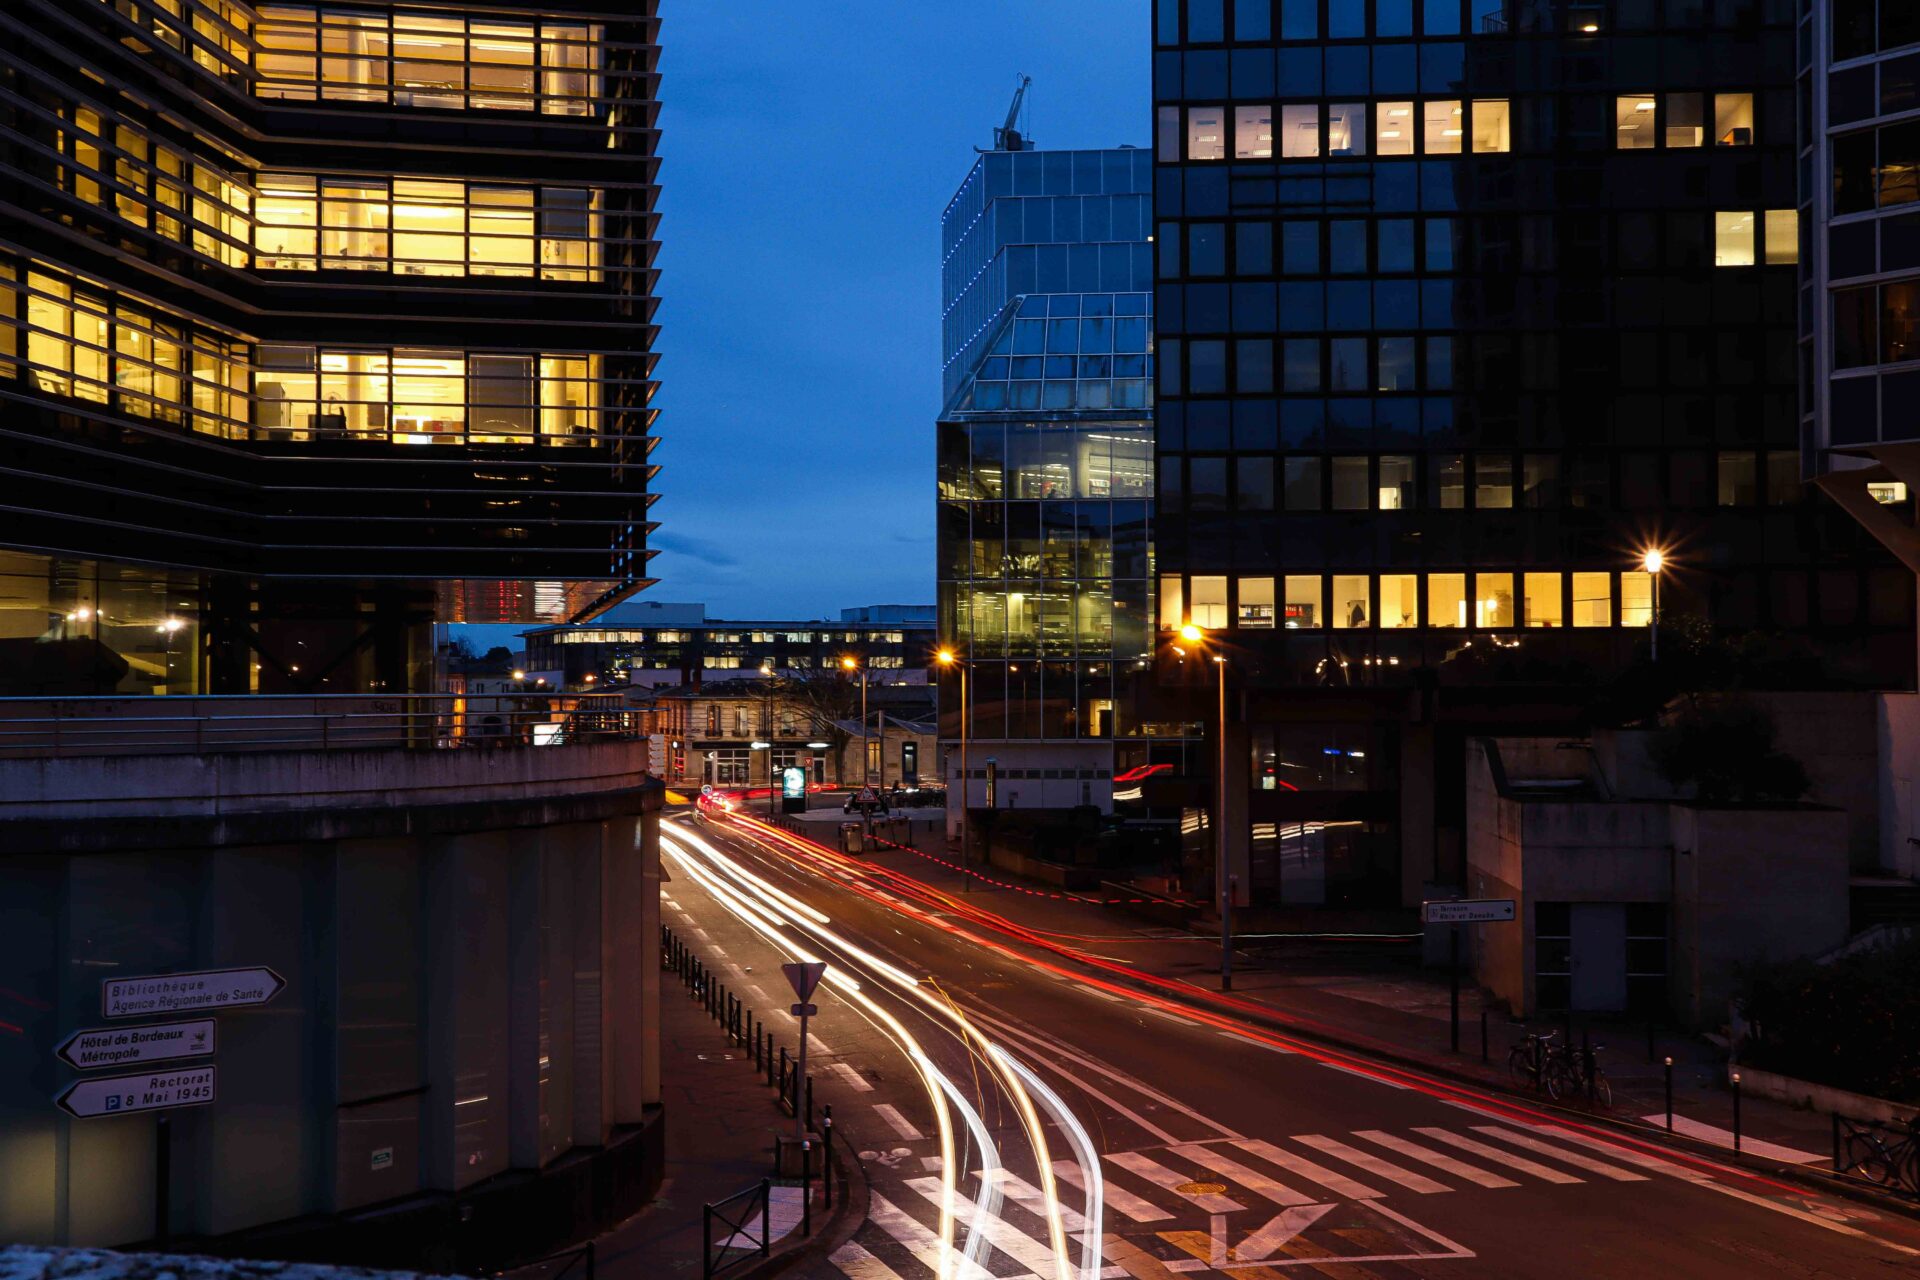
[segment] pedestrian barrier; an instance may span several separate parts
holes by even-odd
[[[759,1184],[718,1202],[703,1205],[703,1278],[712,1280],[754,1257],[764,1259],[770,1256],[771,1246],[770,1216],[769,1212],[771,1179],[762,1179]],[[715,1242],[716,1225],[726,1232]],[[757,1219],[758,1236],[751,1231]],[[735,1256],[727,1258],[730,1250]]]

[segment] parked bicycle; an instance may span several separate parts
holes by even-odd
[[[1910,1118],[1903,1127],[1847,1122],[1840,1173],[1859,1177],[1884,1187],[1913,1193],[1920,1192],[1920,1118]]]
[[[1508,1060],[1509,1071],[1516,1080],[1524,1080],[1537,1089],[1544,1085],[1552,1053],[1552,1042],[1558,1032],[1550,1031],[1543,1034],[1530,1032],[1524,1033],[1523,1038],[1512,1046]]]
[[[1554,1100],[1588,1098],[1602,1107],[1612,1107],[1611,1087],[1597,1056],[1606,1046],[1596,1043],[1588,1050],[1577,1049],[1569,1044],[1558,1046],[1550,1056],[1545,1070],[1547,1092]]]

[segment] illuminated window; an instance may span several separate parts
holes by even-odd
[[[260,194],[256,203],[254,240],[257,265],[263,269],[311,270],[317,266],[318,224],[318,203],[315,178],[308,176],[285,175],[261,175]]]
[[[1650,624],[1652,617],[1652,575],[1642,570],[1620,571],[1620,624],[1624,627],[1644,627]]]
[[[1365,103],[1335,103],[1329,107],[1327,122],[1327,155],[1332,156],[1365,156],[1367,152],[1367,108]]]
[[[1565,625],[1562,597],[1562,574],[1550,572],[1529,572],[1524,574],[1523,625],[1530,628],[1553,628]]]
[[[1472,150],[1476,153],[1502,153],[1510,151],[1510,113],[1508,100],[1475,100],[1472,104]]]
[[[1273,132],[1272,109],[1270,105],[1239,106],[1235,110],[1235,158],[1240,159],[1270,158],[1273,154]]]
[[[1737,267],[1755,265],[1755,215],[1750,212],[1716,212],[1714,216],[1715,236],[1715,267]]]
[[[1418,623],[1418,577],[1412,574],[1388,574],[1379,577],[1378,625],[1385,629],[1403,629],[1416,627]]]
[[[1745,146],[1754,144],[1754,106],[1753,95],[1749,93],[1723,93],[1714,95],[1714,136],[1718,146]]]
[[[1381,510],[1409,509],[1417,505],[1417,492],[1415,486],[1415,464],[1412,456],[1388,456],[1379,458],[1378,505]]]
[[[1904,482],[1896,481],[1867,482],[1866,488],[1869,496],[1873,501],[1882,505],[1895,505],[1906,502],[1909,490]]]
[[[1616,149],[1652,149],[1658,142],[1655,125],[1656,98],[1649,94],[1616,96]]]
[[[1236,619],[1239,627],[1250,629],[1271,629],[1275,627],[1275,585],[1272,577],[1241,577],[1238,583],[1238,595],[1236,607]]]
[[[1376,153],[1380,156],[1413,154],[1415,149],[1413,103],[1406,101],[1389,101],[1376,104]]]
[[[1227,601],[1227,578],[1223,576],[1196,576],[1191,579],[1190,620],[1197,625],[1211,630],[1225,628],[1228,624]]]
[[[1332,595],[1329,619],[1333,629],[1353,629],[1366,628],[1372,625],[1369,594],[1369,578],[1364,575],[1334,575],[1332,579]]]
[[[1794,264],[1798,262],[1798,211],[1794,209],[1766,210],[1764,217],[1764,250],[1766,263],[1770,265]]]
[[[1197,106],[1188,108],[1187,155],[1188,160],[1219,160],[1225,157],[1225,125],[1224,108],[1220,106]]]
[[[1604,572],[1575,572],[1571,576],[1573,614],[1572,625],[1577,628],[1609,627],[1612,621],[1611,575]]]
[[[1665,145],[1670,148],[1699,148],[1705,145],[1704,95],[1697,93],[1671,93],[1666,96],[1666,119],[1664,131]]]
[[[1284,578],[1283,624],[1285,629],[1316,629],[1322,626],[1322,583],[1319,575],[1291,575]]]
[[[1468,624],[1465,574],[1455,573],[1437,573],[1428,575],[1427,626],[1434,628],[1463,628]]]
[[[1182,576],[1176,574],[1165,574],[1160,577],[1159,602],[1160,629],[1167,630],[1176,630],[1187,620]]]
[[[1474,580],[1475,625],[1480,628],[1512,628],[1515,624],[1514,579],[1512,573],[1475,573]]]
[[[1321,155],[1320,122],[1320,107],[1316,104],[1295,104],[1281,107],[1281,125],[1282,155],[1291,158],[1311,158]]]
[[[1425,154],[1461,154],[1464,134],[1464,114],[1461,102],[1457,100],[1430,100],[1422,104],[1423,118],[1423,149]]]

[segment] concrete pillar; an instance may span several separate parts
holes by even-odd
[[[650,959],[657,965],[658,880],[644,875],[639,818],[624,816],[600,824],[604,891],[601,906],[601,947],[603,975],[602,1028],[606,1122],[610,1127],[640,1122],[646,1103],[646,1051],[649,1023],[643,989],[643,973]],[[647,935],[647,891],[652,890],[655,935]]]
[[[539,1169],[546,1158],[541,1139],[543,1113],[542,1080],[543,1032],[548,991],[566,985],[548,972],[547,932],[552,926],[552,905],[547,899],[543,831],[522,829],[509,834],[508,871],[508,1088],[509,1103],[508,1144],[510,1165],[517,1169]]]
[[[608,1124],[604,1104],[603,950],[602,937],[604,922],[603,848],[595,825],[548,829],[551,835],[566,839],[572,852],[573,883],[571,999],[573,1003],[573,1112],[572,1141],[577,1145],[604,1146]]]
[[[643,810],[638,823],[638,850],[643,887],[640,905],[641,935],[639,985],[639,1008],[634,1012],[645,1032],[641,1047],[641,1103],[655,1107],[661,1102],[660,1030],[661,1002],[661,966],[659,962],[661,863],[659,845],[660,823],[665,800],[665,786],[657,778],[643,780]]]

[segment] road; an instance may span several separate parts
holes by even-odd
[[[796,1042],[779,962],[803,957],[829,961],[811,1067],[820,1096],[833,1101],[842,1134],[856,1138],[873,1184],[870,1218],[818,1274],[856,1279],[1159,1280],[1172,1276],[1485,1277],[1885,1277],[1920,1275],[1920,1223],[1641,1141],[1520,1102],[1266,1031],[1180,998],[1138,992],[1071,961],[982,908],[755,823],[681,818],[664,823],[665,918],[747,1002],[767,1011],[783,1045]]]

